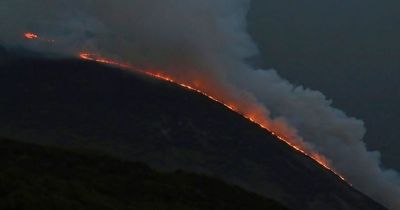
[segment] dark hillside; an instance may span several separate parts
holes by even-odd
[[[157,172],[142,164],[123,161],[104,156],[83,154],[49,147],[42,147],[8,140],[0,139],[0,195],[0,209],[41,210],[62,209],[97,210],[152,210],[156,209],[163,210],[219,210],[223,209],[236,210],[287,210],[283,206],[273,201],[245,191],[237,187],[230,186],[218,180],[180,171],[173,173],[163,173]]]
[[[201,95],[172,84],[98,64],[76,60],[19,58],[15,57],[0,64],[0,132],[2,136],[43,144],[48,144],[78,149],[87,148],[111,154],[127,160],[144,162],[152,167],[169,171],[180,169],[210,175],[279,201],[285,205],[300,210],[379,210],[384,208],[342,181],[333,174],[280,141],[272,135],[235,113]]]

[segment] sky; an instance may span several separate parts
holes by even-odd
[[[380,150],[384,164],[389,167],[400,169],[400,111],[400,43],[398,39],[400,35],[400,17],[397,13],[400,9],[400,1],[392,0],[381,1],[373,0],[349,0],[345,1],[323,0],[306,0],[302,1],[282,0],[253,0],[252,5],[248,18],[248,29],[257,43],[261,52],[257,60],[257,64],[264,68],[274,68],[278,70],[279,74],[293,83],[319,90],[332,100],[334,105],[349,114],[363,120],[367,129],[365,140],[369,148],[375,150]]]

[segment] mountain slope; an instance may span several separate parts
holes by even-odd
[[[250,209],[255,210],[288,210],[277,203],[248,192],[236,187],[232,187],[218,180],[202,176],[179,171],[169,174],[156,172],[142,164],[123,161],[104,156],[83,154],[49,147],[42,147],[8,140],[0,139],[0,163],[2,167],[0,171],[0,209],[38,209],[42,210],[51,209],[85,209],[90,210],[94,209],[115,210],[131,209],[150,210],[156,209],[165,210],[169,209],[180,210],[217,210],[221,209],[244,210]]]
[[[5,136],[43,144],[52,144],[66,147],[95,149],[115,155],[125,159],[144,162],[155,168],[167,170],[181,169],[208,174],[277,200],[294,209],[323,210],[378,210],[384,208],[343,182],[333,174],[319,166],[315,162],[294,150],[267,132],[235,113],[201,95],[172,84],[93,63],[74,60],[54,60],[23,58],[13,58],[1,64],[0,79],[1,88],[0,115],[0,133]]]

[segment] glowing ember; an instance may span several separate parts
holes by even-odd
[[[24,34],[24,37],[27,39],[39,39],[39,36],[33,33],[28,32]]]
[[[135,67],[131,65],[122,63],[106,58],[98,56],[94,54],[84,52],[79,54],[79,56],[81,59],[93,61],[105,64],[117,66],[122,68],[140,72],[147,75],[166,81],[173,83],[190,90],[194,91],[203,95],[209,98],[214,101],[219,103],[223,105],[229,109],[241,115],[245,118],[271,133],[279,139],[296,150],[305,155],[309,157],[315,161],[320,165],[326,169],[330,171],[336,175],[342,180],[351,185],[350,183],[346,181],[344,177],[334,170],[330,165],[326,158],[322,155],[316,152],[307,152],[304,146],[300,145],[296,145],[285,136],[274,131],[273,130],[265,119],[257,117],[249,113],[242,113],[238,110],[236,105],[232,103],[226,104],[216,96],[212,96],[204,91],[187,84],[179,82],[168,76],[164,74],[150,70],[145,70]]]
[[[40,36],[34,33],[28,32],[24,34],[24,36],[26,39],[33,40],[38,40],[40,41],[52,43],[56,41],[52,39],[46,39],[39,37]]]

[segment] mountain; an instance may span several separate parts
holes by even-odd
[[[173,84],[146,76],[113,68],[95,63],[71,59],[50,59],[14,56],[9,56],[0,65],[0,132],[2,136],[41,144],[67,148],[96,150],[126,160],[143,162],[156,169],[166,171],[182,170],[204,174],[217,178],[278,201],[292,209],[307,210],[379,210],[384,208],[302,154],[293,149],[269,133],[218,103],[210,100],[202,95]]]
[[[0,139],[0,162],[2,167],[0,171],[0,209],[48,210],[53,209],[61,210],[75,209],[122,210],[129,209],[152,210],[156,209],[165,210],[171,209],[178,210],[217,210],[221,209],[244,210],[250,209],[255,210],[288,210],[274,201],[267,199],[255,194],[247,192],[237,187],[228,185],[219,180],[181,171],[177,171],[173,173],[159,173],[142,164],[123,161],[103,155],[64,150],[56,148],[38,146],[4,139]]]

